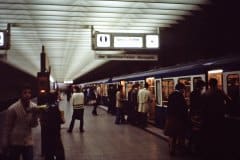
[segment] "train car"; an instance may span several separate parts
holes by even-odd
[[[178,81],[182,82],[186,85],[185,98],[189,105],[189,101],[190,93],[194,90],[195,84],[198,79],[203,79],[206,83],[211,78],[216,78],[218,81],[218,88],[224,90],[236,103],[230,114],[240,116],[240,107],[239,103],[240,95],[240,57],[234,56],[236,57],[226,57],[215,59],[204,60],[200,60],[196,62],[182,65],[178,65],[157,69],[142,72],[120,76],[112,78],[112,82],[116,85],[123,85],[124,91],[127,100],[127,93],[131,88],[134,83],[139,83],[141,88],[145,83],[148,83],[150,87],[149,88],[153,96],[154,101],[153,102],[150,111],[149,122],[153,123],[160,128],[164,128],[168,96],[173,92],[174,88]]]

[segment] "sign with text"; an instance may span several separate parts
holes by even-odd
[[[97,59],[113,60],[119,60],[134,61],[156,61],[158,60],[158,56],[157,55],[153,55],[145,54],[147,55],[141,54],[96,54],[95,57]]]
[[[110,38],[111,38],[110,35],[111,34],[97,34],[96,38],[97,36],[97,42],[96,40],[97,47],[101,47],[100,48],[102,47],[107,48],[105,47],[109,48],[110,46],[111,41]]]
[[[131,36],[114,36],[114,48],[143,48],[143,37]]]
[[[91,41],[93,42],[93,46],[95,50],[110,50],[129,49],[158,49],[160,45],[159,40],[159,35],[157,34],[148,34],[132,33],[128,34],[124,33],[101,33],[97,32],[93,37],[95,38]]]

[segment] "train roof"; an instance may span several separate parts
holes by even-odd
[[[200,60],[186,64],[179,64],[172,66],[155,69],[126,75],[114,77],[112,78],[112,82],[116,82],[122,80],[127,80],[131,81],[140,80],[145,80],[145,78],[154,76],[155,78],[166,77],[176,76],[193,75],[204,73],[208,70],[219,69],[224,69],[224,71],[234,70],[235,69],[239,69],[240,67],[240,56],[232,56],[234,57],[228,56],[230,57],[214,58],[206,60]]]

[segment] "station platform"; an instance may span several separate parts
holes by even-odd
[[[60,102],[60,109],[64,111],[65,115],[66,123],[62,125],[61,132],[62,139],[65,151],[66,160],[136,160],[185,160],[200,159],[197,157],[191,157],[190,155],[180,156],[173,157],[169,155],[168,145],[166,137],[161,137],[161,130],[154,127],[150,125],[147,129],[143,129],[127,124],[116,125],[114,122],[116,117],[107,113],[105,106],[99,106],[97,110],[99,111],[97,116],[92,115],[92,106],[85,106],[84,117],[84,128],[85,132],[80,133],[79,128],[79,121],[76,121],[72,134],[67,132],[70,121],[71,121],[72,109],[69,103],[65,99]],[[34,160],[45,160],[41,155],[41,142],[40,127],[34,128],[34,138],[35,142],[34,151]]]

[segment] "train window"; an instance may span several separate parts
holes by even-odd
[[[152,95],[155,95],[155,79],[151,77],[152,78],[147,78],[146,81],[149,85],[149,89]]]
[[[157,105],[161,105],[161,87],[160,89],[161,85],[161,81],[160,80],[156,80],[156,101]]]
[[[223,89],[223,85],[222,78],[223,77],[222,70],[211,70],[213,71],[208,71],[208,79],[209,81],[212,77],[213,78],[217,79],[218,83],[218,89],[222,89],[221,90]]]
[[[167,105],[169,95],[174,91],[174,80],[172,79],[164,79],[166,80],[162,80],[162,103],[163,105]]]
[[[148,77],[150,78],[146,78],[146,81],[149,85],[149,90],[151,94],[153,102],[151,103],[151,107],[149,109],[149,120],[154,120],[155,118],[155,109],[156,105],[155,100],[155,78],[153,77]]]
[[[184,94],[184,96],[188,105],[190,103],[190,99],[191,87],[191,78],[189,77],[185,77],[187,78],[179,78],[178,81],[184,84],[186,87]]]
[[[240,95],[239,91],[240,89],[240,79],[239,74],[229,74],[227,77],[227,92],[229,96],[233,99],[238,98]]]
[[[199,80],[203,80],[202,77],[193,77],[193,90],[195,90],[197,81]]]

